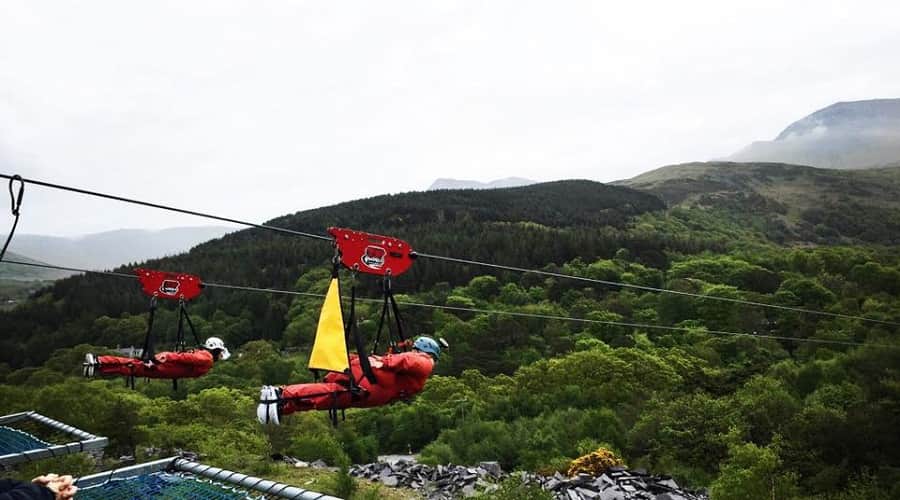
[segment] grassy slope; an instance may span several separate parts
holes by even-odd
[[[616,183],[658,195],[673,207],[721,209],[737,217],[765,217],[773,226],[783,226],[785,241],[821,243],[856,243],[861,242],[896,244],[900,234],[895,226],[900,219],[900,170],[897,166],[859,170],[831,170],[775,163],[752,163],[708,162],[668,166]],[[862,231],[860,222],[880,222],[886,224],[885,230]]]

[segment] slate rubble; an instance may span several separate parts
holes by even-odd
[[[430,500],[446,500],[470,496],[480,492],[497,490],[499,482],[508,477],[496,462],[483,462],[476,467],[441,465],[434,467],[403,460],[392,463],[382,462],[364,465],[356,465],[350,468],[350,475],[379,482],[389,487],[405,487],[419,490]],[[706,493],[698,493],[682,490],[673,479],[667,476],[652,475],[641,469],[629,470],[622,467],[613,467],[597,478],[583,473],[569,479],[558,473],[553,476],[543,476],[527,473],[513,473],[524,482],[540,485],[543,489],[552,492],[556,500],[708,500]]]

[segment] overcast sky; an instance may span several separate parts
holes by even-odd
[[[0,171],[258,221],[304,209],[377,194],[426,189],[438,176],[487,181],[513,175],[541,181],[579,177],[610,182],[664,165],[727,156],[754,140],[771,139],[791,122],[836,101],[900,96],[900,1],[741,2],[465,1],[174,1],[168,2],[3,0],[0,10]],[[153,228],[207,224],[202,220],[31,187],[27,191],[19,232],[70,235],[120,228]],[[0,235],[5,234],[12,217],[0,212]]]

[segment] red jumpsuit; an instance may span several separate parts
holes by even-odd
[[[280,413],[284,415],[299,411],[354,407],[372,407],[385,405],[401,399],[407,399],[421,391],[432,371],[434,362],[430,355],[416,351],[403,353],[368,357],[377,381],[374,385],[364,376],[357,355],[352,355],[350,361],[351,373],[362,389],[361,394],[355,397],[348,391],[349,381],[347,374],[329,373],[322,383],[298,384],[283,387],[282,398],[286,402]]]
[[[105,375],[119,375],[149,378],[176,379],[200,377],[205,374],[212,368],[214,361],[212,353],[205,350],[184,352],[160,352],[154,358],[154,362],[148,367],[140,359],[111,356],[98,356],[99,365],[99,372]]]

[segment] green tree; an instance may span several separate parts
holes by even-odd
[[[792,498],[797,494],[796,477],[790,473],[785,473],[776,449],[771,447],[759,447],[752,443],[730,446],[727,460],[722,464],[720,474],[710,486],[711,497],[720,500],[757,500],[769,498]]]

